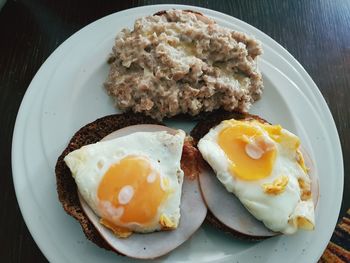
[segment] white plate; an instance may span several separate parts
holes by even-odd
[[[179,261],[282,262],[315,262],[320,257],[332,234],[340,209],[343,185],[343,163],[339,139],[333,119],[321,94],[312,80],[303,68],[291,55],[272,39],[257,29],[233,17],[214,11],[197,7],[168,5],[157,5],[130,9],[107,16],[87,26],[65,41],[47,60],[37,73],[29,87],[22,102],[17,118],[13,139],[12,158],[13,177],[18,201],[25,221],[32,235],[42,251],[51,262],[125,262],[129,259],[101,249],[85,239],[78,223],[64,212],[57,198],[54,169],[57,158],[75,131],[87,123],[99,117],[116,112],[109,97],[105,93],[101,85],[107,77],[108,69],[106,59],[111,49],[115,35],[124,27],[132,27],[136,18],[149,15],[164,9],[177,8],[197,10],[213,18],[221,25],[255,35],[263,44],[264,54],[260,60],[260,67],[263,73],[266,88],[262,99],[254,105],[251,111],[274,123],[279,123],[299,135],[303,143],[315,161],[320,176],[320,198],[316,216],[316,229],[312,232],[300,232],[296,235],[276,237],[259,243],[244,242],[225,235],[207,226],[202,227],[190,240],[161,260],[172,262]],[[168,122],[189,131],[194,124],[190,122],[184,123]]]

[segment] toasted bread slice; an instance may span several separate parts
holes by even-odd
[[[82,210],[80,203],[76,184],[69,169],[63,159],[69,153],[85,145],[97,142],[109,134],[115,131],[128,126],[140,124],[162,124],[157,121],[149,117],[139,114],[130,113],[126,114],[119,114],[107,116],[96,120],[86,125],[76,132],[65,149],[60,156],[57,161],[55,169],[58,197],[65,211],[79,222],[86,237],[88,239],[100,247],[111,251],[111,248],[101,236]]]
[[[250,120],[254,119],[262,123],[270,123],[258,116],[247,113],[235,112],[229,112],[222,110],[217,110],[212,112],[203,114],[204,115],[199,116],[199,121],[195,127],[192,130],[190,134],[192,136],[196,143],[209,132],[210,129],[217,125],[224,120],[232,119],[241,120]]]
[[[210,129],[221,123],[224,120],[234,119],[239,120],[254,120],[262,123],[269,124],[269,122],[256,115],[246,113],[234,112],[230,112],[219,110],[208,114],[202,115],[200,120],[190,133],[194,140],[194,145],[197,145],[198,141],[208,133]],[[244,232],[238,232],[240,229],[232,227],[229,227],[221,221],[208,209],[206,220],[209,224],[227,233],[231,234],[236,237],[246,239],[253,241],[256,241],[264,239],[280,234],[276,232],[271,231],[266,228],[270,233],[265,233],[260,231],[256,232],[256,231],[250,232],[252,231]],[[316,207],[319,196],[319,186],[317,173],[316,168],[313,163],[310,157],[305,149],[301,148],[302,153],[303,153],[306,165],[310,168],[308,173],[310,177],[311,181],[311,189],[313,202],[315,207]],[[211,167],[208,165],[206,165],[204,172],[211,171]],[[202,195],[203,193],[203,187],[202,189]],[[251,216],[249,215],[243,215],[246,216]],[[203,175],[203,172],[200,174]]]
[[[256,115],[246,113],[234,112],[229,112],[220,110],[207,114],[203,115],[200,120],[190,133],[194,140],[195,146],[198,142],[198,141],[208,133],[210,129],[221,123],[224,120],[232,119],[241,120],[256,120],[262,123],[268,123],[267,121]],[[235,237],[247,240],[254,241],[259,241],[267,238],[271,236],[262,236],[246,235],[231,228],[226,226],[220,221],[208,210],[206,221],[208,224],[222,231]],[[209,165],[208,164],[208,169],[211,169]]]

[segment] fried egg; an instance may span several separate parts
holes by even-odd
[[[227,191],[234,193],[252,215],[264,223],[266,227],[274,231],[289,234],[296,232],[298,228],[312,230],[315,224],[314,215],[314,206],[311,194],[311,183],[302,153],[300,151],[300,138],[278,125],[272,125],[254,120],[238,120],[230,119],[222,122],[207,133],[198,143],[198,147],[203,157],[213,169],[218,179],[225,187]]]
[[[174,229],[178,227],[180,216],[180,206],[181,192],[184,174],[180,166],[180,162],[185,135],[184,131],[179,130],[173,135],[165,131],[153,132],[137,132],[111,140],[99,142],[84,146],[68,154],[64,159],[74,178],[81,196],[100,219],[100,223],[110,229],[119,237],[127,237],[133,232],[139,232],[144,233],[162,230]]]

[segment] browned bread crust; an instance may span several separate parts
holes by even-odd
[[[259,117],[259,116],[246,113],[234,112],[229,112],[221,110],[217,110],[208,114],[202,115],[200,120],[190,133],[194,140],[195,146],[198,142],[198,141],[208,133],[210,129],[214,127],[220,123],[224,120],[234,119],[239,120],[256,120],[263,123],[268,123],[267,121]],[[254,241],[259,241],[267,238],[266,237],[250,236],[245,235],[230,228],[221,223],[208,209],[206,220],[207,223],[220,230],[235,237],[247,240]],[[209,165],[207,165],[208,169],[211,169]]]
[[[129,113],[125,114],[117,114],[104,117],[96,120],[86,125],[76,132],[66,148],[58,158],[55,169],[58,197],[66,213],[74,217],[79,222],[86,237],[100,247],[111,251],[111,248],[101,236],[97,230],[94,227],[82,210],[79,200],[77,191],[77,187],[69,169],[63,160],[67,154],[88,144],[95,143],[114,131],[128,126],[140,124],[161,124],[161,123],[149,117],[140,114]]]
[[[253,120],[253,119],[263,123],[268,123],[267,121],[256,115],[248,114],[250,113],[233,112],[229,112],[222,110],[217,110],[212,112],[203,114],[199,117],[200,120],[197,124],[192,130],[190,134],[195,140],[196,143],[206,134],[208,133],[210,129],[217,125],[224,120],[234,119],[239,120]]]

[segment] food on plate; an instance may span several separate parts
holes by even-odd
[[[263,88],[262,76],[257,65],[257,59],[262,52],[260,43],[251,36],[220,26],[213,20],[199,13],[186,10],[167,10],[154,15],[141,18],[136,20],[133,30],[124,29],[117,35],[110,59],[110,71],[105,86],[109,95],[113,97],[118,108],[122,110],[130,110],[143,113],[159,120],[182,113],[196,115],[202,112],[209,112],[219,108],[229,111],[237,110],[242,111],[247,111],[252,103],[260,98]]]
[[[88,239],[100,246],[134,258],[153,258],[161,256],[169,252],[187,240],[200,226],[205,218],[207,210],[200,193],[199,184],[194,166],[196,156],[190,153],[197,150],[185,136],[185,132],[159,125],[152,119],[136,114],[109,115],[85,126],[75,134],[66,149],[59,158],[56,167],[57,186],[60,200],[68,213],[78,219]],[[182,168],[187,172],[184,176]]]
[[[309,169],[310,163],[301,151],[299,138],[279,125],[272,125],[256,116],[245,113],[254,101],[260,98],[263,88],[262,77],[257,65],[257,58],[262,52],[259,42],[250,36],[221,27],[212,20],[196,12],[185,10],[167,10],[136,20],[133,31],[125,29],[117,36],[110,60],[110,72],[105,85],[109,95],[113,97],[118,107],[129,113],[107,116],[86,125],[75,134],[59,158],[55,167],[58,196],[66,212],[78,220],[87,238],[99,246],[133,258],[152,259],[167,254],[186,241],[201,225],[205,218],[219,229],[253,240],[257,240],[283,233],[292,234],[300,228],[311,230],[315,227],[314,210],[318,195],[318,185]],[[201,120],[191,132],[192,137],[186,136],[185,132],[164,126],[159,120],[181,114],[198,115]]]
[[[77,185],[79,192],[96,214],[101,218],[100,223],[109,228],[119,237],[126,237],[135,232],[145,233],[167,229],[177,229],[180,217],[180,203],[183,174],[180,163],[185,134],[182,130],[178,130],[174,136],[166,131],[150,132],[137,132],[117,138],[84,146],[66,155],[64,161],[70,169]]]
[[[213,174],[203,172],[200,177],[200,183],[203,195],[212,216],[223,223],[223,228],[236,230],[241,234],[258,238],[272,236],[278,232],[286,234],[293,234],[299,229],[313,230],[315,225],[313,193],[317,200],[317,191],[312,189],[312,184],[318,184],[313,182],[301,151],[299,138],[279,125],[272,125],[257,116],[237,113],[221,113],[205,119],[198,124],[190,134],[199,141],[197,145],[203,157],[214,171],[218,181]],[[251,214],[257,219],[263,222],[268,229],[264,229],[255,219],[247,218],[242,222],[242,207],[236,204],[236,211],[227,212],[228,208],[232,209],[233,196],[227,192],[234,194]],[[218,200],[221,200],[220,206],[216,205]]]

